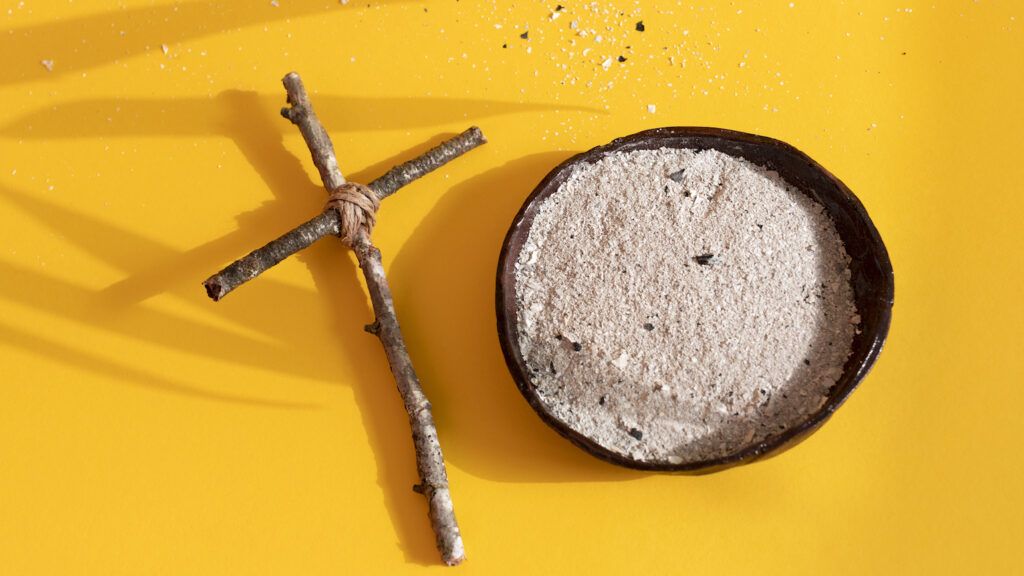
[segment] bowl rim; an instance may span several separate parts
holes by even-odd
[[[720,128],[673,126],[641,131],[574,155],[553,168],[526,198],[506,233],[498,259],[495,300],[499,340],[507,366],[519,391],[544,422],[558,433],[587,452],[603,460],[633,469],[668,472],[708,473],[775,455],[797,444],[819,428],[847,400],[875,363],[888,334],[894,297],[894,280],[892,266],[885,245],[861,202],[843,182],[807,155],[786,142],[763,136]],[[723,456],[675,464],[666,461],[638,460],[608,449],[573,429],[549,412],[532,387],[518,344],[518,325],[515,302],[515,266],[539,206],[556,191],[577,165],[595,162],[609,153],[662,147],[703,150],[713,148],[738,157],[743,149],[764,151],[772,157],[795,161],[826,184],[825,189],[805,189],[793,183],[779,170],[787,182],[824,207],[832,220],[840,209],[857,226],[858,242],[867,248],[864,254],[852,257],[859,265],[876,267],[877,276],[864,294],[854,291],[863,326],[868,326],[855,339],[852,353],[825,403],[799,423],[761,441],[752,443]],[[862,298],[871,310],[861,310]],[[854,238],[842,237],[845,245]]]

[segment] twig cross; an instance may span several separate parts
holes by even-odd
[[[408,162],[398,165],[368,185],[347,182],[340,171],[331,141],[315,113],[301,79],[297,73],[291,72],[283,78],[289,106],[282,109],[281,114],[299,128],[312,155],[314,163],[329,194],[329,202],[322,213],[228,266],[204,282],[208,294],[215,302],[237,287],[328,234],[338,235],[355,253],[370,295],[376,320],[364,329],[378,337],[383,347],[408,415],[413,438],[420,481],[413,488],[427,498],[430,519],[442,559],[447,565],[457,565],[465,559],[463,544],[452,503],[445,466],[429,402],[415,373],[400,330],[379,250],[372,244],[370,236],[379,202],[410,182],[486,142],[480,130],[473,127]]]

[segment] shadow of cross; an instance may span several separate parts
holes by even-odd
[[[393,300],[382,262],[381,254],[370,239],[380,201],[407,184],[486,142],[479,128],[473,127],[433,148],[420,156],[393,168],[367,185],[346,181],[339,168],[331,140],[316,114],[300,77],[292,71],[282,79],[288,95],[288,106],[281,110],[282,115],[298,127],[311,153],[314,163],[329,194],[329,200],[323,212],[276,239],[231,264],[204,282],[208,295],[216,302],[235,288],[328,234],[335,234],[354,252],[366,282],[375,318],[365,330],[378,337],[385,351],[390,369],[409,418],[420,481],[413,489],[427,499],[429,516],[442,561],[449,566],[458,565],[465,559],[462,537],[454,512],[446,469],[430,404],[416,375],[398,323]]]
[[[280,95],[228,89],[212,97],[87,99],[67,102],[22,116],[0,127],[0,137],[21,141],[45,141],[102,137],[165,136],[187,138],[223,136],[232,140],[254,171],[262,178],[273,199],[235,217],[239,225],[226,235],[185,251],[161,250],[128,268],[131,274],[103,290],[103,297],[122,305],[136,303],[166,291],[169,280],[200,275],[212,263],[223,262],[269,231],[281,230],[283,222],[311,214],[323,206],[323,196],[316,184],[310,181],[301,161],[284,147],[286,123],[276,118],[281,102]],[[392,98],[366,98],[327,94],[317,95],[318,115],[332,132],[371,131],[434,125],[462,120],[557,109],[597,114],[602,111],[589,107],[489,100],[418,97]],[[352,177],[359,182],[381,175],[391,166],[414,157],[439,144],[447,136],[442,134],[357,172]],[[302,255],[298,256],[314,273],[314,279],[326,274]],[[95,254],[107,259],[112,248],[106,245]]]

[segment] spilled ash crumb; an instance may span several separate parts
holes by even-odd
[[[555,417],[607,449],[642,461],[678,464],[723,456],[796,425],[825,402],[827,391],[841,375],[859,319],[853,301],[847,252],[823,208],[784,182],[778,174],[721,152],[664,149],[616,153],[580,168],[541,205],[516,265],[519,345],[539,397]]]

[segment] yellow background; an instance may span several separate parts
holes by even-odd
[[[859,2],[787,1],[599,2],[597,12],[573,1],[552,21],[553,2],[309,1],[183,3],[4,0],[0,19],[0,574],[392,574],[439,568],[421,497],[409,489],[416,479],[407,423],[378,343],[360,329],[372,316],[352,259],[336,241],[323,241],[214,305],[199,285],[211,272],[320,210],[325,197],[298,131],[278,116],[284,72],[301,72],[350,178],[364,181],[472,123],[480,125],[491,142],[386,200],[376,230],[413,358],[434,404],[469,558],[462,573],[824,573],[847,574],[1020,573],[1024,530],[1022,289],[1023,6],[1016,1]],[[863,200],[890,249],[898,284],[892,336],[873,372],[834,419],[810,440],[773,460],[701,477],[651,475],[615,468],[577,450],[544,426],[515,391],[498,348],[493,309],[494,271],[505,228],[529,191],[557,161],[621,135],[661,125],[713,125],[774,136],[800,147],[843,179]],[[575,36],[571,22],[602,35]]]

